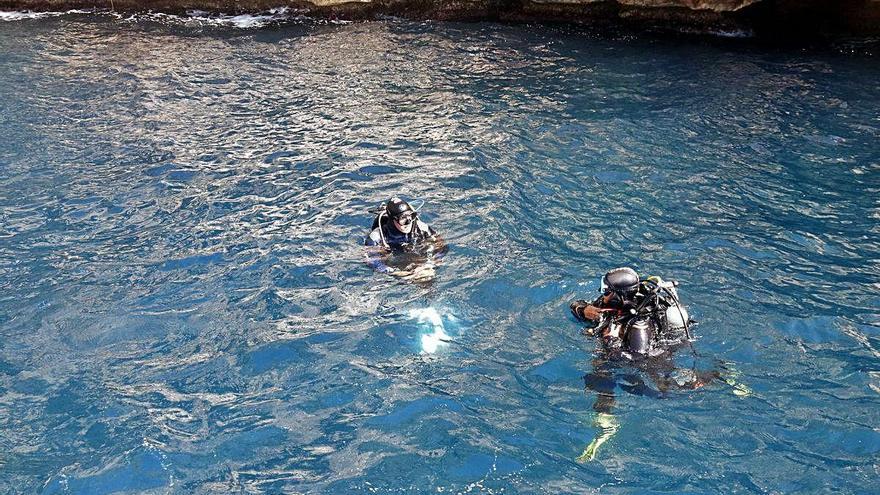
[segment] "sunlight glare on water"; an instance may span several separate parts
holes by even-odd
[[[437,352],[438,348],[446,345],[452,339],[446,332],[442,317],[433,307],[409,310],[410,317],[427,326],[427,331],[421,337],[422,352],[430,354]]]

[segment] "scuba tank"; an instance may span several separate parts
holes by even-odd
[[[676,331],[689,331],[689,315],[686,309],[676,300],[667,307],[665,312],[663,313],[664,325],[667,330]]]
[[[626,331],[624,335],[628,350],[633,353],[641,355],[646,355],[650,352],[654,331],[654,326],[649,316],[635,316],[630,319],[626,326]]]
[[[376,209],[368,210],[371,213],[376,214],[370,228],[371,232],[379,228],[380,243],[383,248],[389,248],[388,244],[385,239],[383,229],[383,220],[388,221],[387,216],[387,203],[383,202]]]
[[[688,312],[680,302],[676,288],[677,282],[673,281],[664,281],[659,277],[649,277],[649,280],[656,284],[656,291],[658,298],[656,311],[658,320],[664,333],[678,333],[683,331],[688,339],[691,338],[689,328],[691,321]]]
[[[607,335],[610,339],[605,342],[607,346],[613,349],[623,348],[629,353],[642,356],[648,356],[653,348],[653,343],[657,336],[657,326],[649,313],[636,314],[632,311],[621,314],[613,315],[609,313],[603,313],[598,326],[594,330],[595,334],[607,329]]]

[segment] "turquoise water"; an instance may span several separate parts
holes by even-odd
[[[880,64],[866,50],[769,48],[741,40],[667,40],[627,35],[600,37],[570,28],[389,21],[352,24],[287,23],[243,29],[193,20],[69,15],[0,23],[0,493],[869,493],[876,490],[880,435]],[[574,461],[594,436],[594,392],[584,385],[598,351],[567,313],[570,299],[595,295],[602,272],[623,264],[680,281],[680,294],[699,323],[693,348],[675,357],[681,369],[723,370],[753,392],[746,396],[721,380],[689,392],[627,393],[626,380],[643,372],[622,366],[615,370],[618,431],[588,464]],[[392,195],[425,199],[424,218],[446,237],[451,249],[431,284],[409,284],[370,271],[359,246],[372,219],[366,211]]]

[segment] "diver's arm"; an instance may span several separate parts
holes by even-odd
[[[424,233],[424,242],[430,243],[430,251],[433,253],[435,261],[441,259],[448,251],[448,247],[444,239],[430,226],[418,219],[416,227]]]
[[[610,295],[606,296],[601,296],[592,302],[587,304],[583,301],[576,301],[571,304],[571,308],[576,317],[583,320],[598,323],[601,319],[602,313],[607,310],[605,308],[610,301]]]
[[[448,250],[448,246],[445,240],[440,235],[435,233],[430,238],[433,245],[433,251],[435,259],[438,260],[447,254]]]
[[[589,320],[595,322],[599,322],[601,315],[601,309],[591,304],[584,307],[581,313],[584,319]]]
[[[371,266],[376,271],[384,273],[391,273],[396,270],[384,263],[383,258],[386,252],[381,243],[381,234],[378,228],[372,231],[365,239],[364,244],[366,248],[367,264]]]
[[[364,245],[370,247],[377,247],[381,246],[381,234],[378,228],[372,230],[368,236],[364,240]]]
[[[577,319],[593,323],[598,323],[600,318],[599,317],[600,312],[596,307],[582,300],[576,300],[569,305],[572,313]]]
[[[384,252],[381,248],[375,247],[368,247],[366,254],[367,256],[366,262],[375,270],[382,273],[394,273],[396,270],[384,263],[383,259]]]

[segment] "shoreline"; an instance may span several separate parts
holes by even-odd
[[[250,0],[238,1],[216,0],[0,0],[0,10],[34,12],[63,12],[73,10],[113,11],[130,14],[147,12],[181,15],[196,11],[217,15],[259,15],[280,9],[318,19],[337,20],[373,20],[388,16],[412,20],[562,23],[610,30],[617,29],[688,34],[709,34],[730,33],[772,41],[829,39],[880,35],[880,0],[843,0],[836,2],[825,0],[661,0],[342,0]]]

